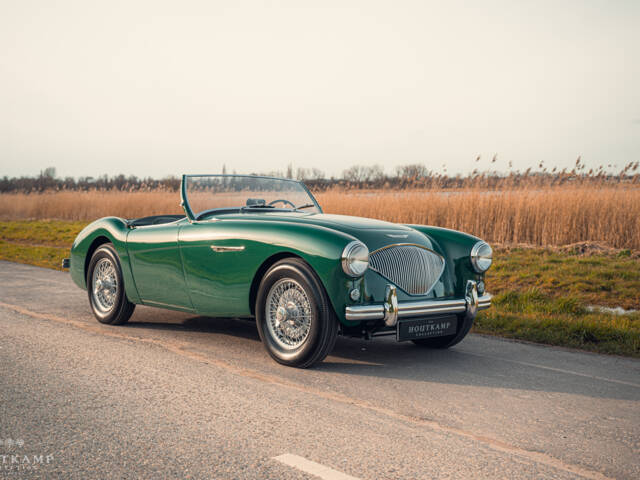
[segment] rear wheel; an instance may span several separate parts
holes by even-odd
[[[136,306],[127,299],[122,278],[122,272],[118,256],[112,244],[108,243],[97,248],[91,259],[87,274],[87,288],[90,305],[95,316],[101,323],[115,325],[127,323]]]
[[[413,343],[422,347],[436,349],[443,349],[451,347],[457,344],[464,339],[472,327],[474,318],[464,314],[458,316],[458,323],[459,327],[457,333],[454,335],[439,337],[412,340]]]
[[[256,318],[259,335],[268,353],[279,363],[290,366],[305,368],[323,360],[334,347],[338,331],[338,322],[322,285],[313,271],[304,261],[296,258],[288,258],[276,263],[267,271],[260,284],[256,301]]]

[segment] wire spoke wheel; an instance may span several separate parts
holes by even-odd
[[[271,357],[279,363],[299,368],[307,368],[323,360],[333,348],[338,334],[338,322],[323,286],[313,270],[304,260],[297,258],[285,258],[273,264],[261,279],[256,298],[256,320],[258,332],[265,348]]]
[[[115,266],[109,258],[101,258],[96,264],[93,271],[92,280],[92,296],[94,304],[101,313],[108,313],[113,309],[116,303],[118,292],[118,277]]]
[[[303,345],[309,335],[313,318],[311,303],[303,287],[296,281],[290,278],[282,278],[272,285],[267,297],[266,306],[267,328],[274,341],[282,348],[286,350],[294,350]]]

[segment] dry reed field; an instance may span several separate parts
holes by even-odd
[[[616,188],[563,187],[534,190],[488,191],[468,191],[420,192],[402,191],[353,193],[333,191],[317,195],[325,212],[371,217],[401,223],[434,225],[469,232],[488,241],[504,244],[529,244],[541,246],[557,246],[586,241],[601,242],[616,248],[640,250],[640,189]]]
[[[640,189],[636,186],[563,186],[523,189],[483,191],[479,190],[355,190],[333,189],[317,193],[318,200],[325,212],[376,218],[394,222],[435,225],[470,232],[489,241],[502,244],[563,245],[585,241],[597,241],[616,248],[640,250]],[[110,215],[131,218],[168,213],[182,213],[177,191],[136,191],[132,192],[91,190],[33,193],[0,193],[0,218],[8,220],[21,219],[54,219],[88,221]]]

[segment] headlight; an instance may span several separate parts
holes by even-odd
[[[492,263],[492,250],[490,246],[484,241],[480,241],[475,244],[472,248],[470,257],[473,267],[478,273],[482,273],[489,269]]]
[[[345,273],[350,276],[354,277],[358,277],[364,274],[368,267],[369,263],[369,252],[367,247],[361,242],[357,241],[353,241],[346,246],[342,254],[342,266]]]

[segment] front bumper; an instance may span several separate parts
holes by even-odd
[[[446,300],[430,300],[398,303],[396,289],[394,285],[388,285],[386,292],[384,304],[347,306],[345,310],[345,316],[347,320],[355,321],[370,320],[383,320],[388,327],[396,326],[398,318],[436,316],[434,315],[466,313],[474,317],[478,310],[490,308],[492,296],[488,293],[478,298],[476,282],[468,281],[464,299]]]

